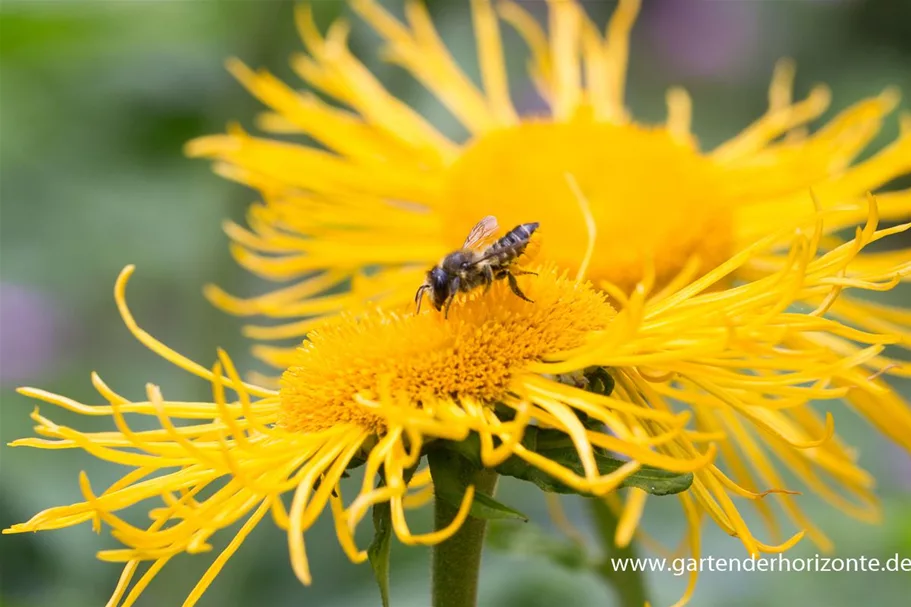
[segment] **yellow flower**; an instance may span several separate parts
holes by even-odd
[[[785,60],[775,69],[767,113],[741,133],[712,151],[702,151],[690,129],[690,99],[677,87],[668,92],[668,118],[664,124],[645,125],[634,122],[623,102],[629,36],[640,2],[622,0],[603,37],[576,1],[549,1],[549,36],[516,2],[497,2],[500,17],[519,32],[531,50],[530,76],[551,109],[548,115],[518,116],[510,98],[497,16],[488,0],[471,0],[483,88],[479,89],[458,67],[440,40],[421,1],[406,1],[407,26],[394,18],[373,0],[352,0],[351,6],[384,40],[383,57],[405,68],[438,99],[470,133],[466,141],[453,141],[385,89],[347,48],[348,23],[339,19],[323,38],[306,6],[297,11],[297,24],[309,54],[294,55],[291,65],[307,84],[339,103],[340,108],[289,87],[265,71],[255,72],[233,59],[228,69],[270,109],[258,122],[264,131],[312,137],[321,147],[254,137],[233,126],[227,134],[200,138],[187,145],[189,155],[215,158],[218,173],[259,189],[263,200],[249,209],[249,229],[227,223],[234,256],[242,266],[270,280],[295,281],[292,286],[244,301],[210,287],[210,298],[231,313],[298,320],[282,326],[247,327],[247,334],[259,341],[301,337],[324,315],[352,309],[369,301],[386,305],[409,302],[426,269],[460,244],[474,222],[491,213],[506,227],[537,220],[545,237],[543,255],[567,269],[576,269],[584,255],[589,218],[599,233],[590,259],[589,276],[596,285],[609,282],[627,291],[641,278],[645,263],[654,263],[658,287],[681,274],[696,277],[778,227],[782,219],[811,212],[810,187],[824,206],[841,210],[826,221],[825,251],[837,244],[837,232],[864,220],[866,193],[911,170],[911,141],[906,120],[899,140],[863,162],[852,164],[898,102],[893,89],[849,107],[812,135],[803,130],[829,107],[829,91],[820,85],[806,99],[791,101],[794,66]],[[879,196],[882,218],[893,221],[911,215],[911,192],[904,190]],[[739,270],[735,280],[773,273],[785,261],[785,242],[779,249]],[[845,298],[833,312],[861,323],[873,308]],[[565,176],[571,174],[590,205],[590,217],[581,212]],[[906,249],[889,255],[865,254],[863,264],[887,264],[908,253]]]
[[[790,286],[788,299],[810,314],[786,314],[783,302],[770,306],[734,349],[753,355],[722,354],[702,360],[708,376],[679,381],[698,368],[679,353],[674,369],[659,373],[653,360],[666,361],[661,354],[619,362],[617,396],[649,409],[686,403],[702,436],[717,438],[724,468],[740,488],[718,480],[727,490],[754,496],[783,484],[773,458],[839,508],[864,521],[878,517],[870,476],[851,465],[851,451],[833,438],[823,447],[806,448],[811,438],[826,435],[826,425],[805,402],[821,396],[843,399],[887,437],[911,451],[911,408],[880,376],[911,377],[911,365],[866,347],[873,333],[898,348],[911,348],[911,311],[849,297],[848,289],[887,290],[906,279],[911,251],[901,245],[889,251],[850,251],[841,233],[863,222],[868,212],[866,194],[911,171],[911,120],[902,115],[900,137],[864,161],[855,162],[899,101],[893,88],[849,107],[812,133],[808,125],[827,111],[830,92],[816,86],[805,99],[792,99],[793,63],[780,61],[771,80],[768,112],[735,137],[712,150],[702,150],[690,129],[691,99],[680,87],[667,91],[668,120],[655,126],[636,123],[623,102],[630,33],[639,8],[638,0],[621,0],[603,35],[576,1],[548,1],[548,33],[514,1],[471,0],[481,79],[479,88],[451,58],[422,3],[407,0],[403,24],[372,0],[352,0],[351,7],[384,39],[383,57],[405,69],[441,102],[469,134],[460,140],[450,138],[386,89],[347,48],[349,25],[340,19],[321,35],[307,7],[298,10],[297,23],[308,53],[292,57],[292,67],[307,84],[335,102],[292,89],[265,71],[253,71],[235,59],[227,67],[269,109],[257,123],[266,133],[307,136],[319,145],[291,143],[252,136],[233,125],[226,134],[200,138],[187,145],[189,155],[215,159],[216,172],[259,190],[262,201],[248,209],[248,228],[226,223],[236,261],[262,278],[290,283],[260,297],[241,299],[210,286],[206,293],[217,306],[240,316],[268,316],[284,324],[245,327],[246,335],[263,342],[302,338],[328,316],[380,307],[397,310],[409,304],[427,269],[457,247],[479,218],[493,213],[506,228],[529,221],[541,222],[542,257],[573,273],[580,269],[626,313],[626,298],[641,280],[654,282],[646,307],[656,315],[695,312],[679,295],[735,285],[727,294],[759,293],[759,285]],[[500,35],[500,19],[518,31],[530,50],[529,75],[550,109],[543,115],[519,116],[512,102]],[[877,211],[886,222],[911,218],[911,190],[880,193]],[[791,385],[764,392],[797,357],[811,352],[814,361],[800,377],[815,387]],[[787,515],[823,549],[831,543],[800,511],[793,496],[778,494]],[[255,355],[281,369],[294,359],[288,347],[259,344]],[[644,498],[633,491],[624,508],[626,542],[641,512]],[[823,272],[812,288],[791,274],[795,263]],[[775,538],[780,527],[767,501],[752,500]],[[814,235],[791,248],[792,231],[781,226],[801,224]],[[722,510],[707,508],[715,520],[743,539]],[[695,359],[703,356],[704,341],[695,335],[688,351]],[[821,259],[852,255],[837,273]],[[720,305],[733,295],[705,295],[700,305]],[[819,226],[799,222],[814,211],[817,204]],[[846,488],[864,503],[861,507],[842,498]],[[727,385],[731,374],[740,374],[742,382]],[[847,364],[837,380],[828,373]],[[710,490],[696,482],[692,494]],[[691,525],[700,517],[687,510]]]
[[[93,374],[92,382],[108,405],[88,405],[30,387],[21,393],[83,415],[110,417],[117,430],[86,433],[60,425],[34,411],[39,437],[17,440],[13,446],[79,450],[132,469],[98,494],[83,473],[79,479],[85,502],[49,509],[4,532],[49,530],[91,521],[97,532],[104,522],[125,547],[100,552],[99,559],[126,564],[109,605],[131,605],[161,568],[177,554],[206,552],[210,536],[246,517],[244,524],[192,591],[184,606],[194,604],[255,525],[268,515],[288,533],[291,565],[302,583],[311,581],[302,536],[328,504],[341,546],[354,563],[367,559],[353,532],[373,505],[389,503],[394,533],[406,544],[437,544],[456,532],[474,507],[474,487],[466,486],[458,513],[449,526],[423,535],[410,532],[405,507],[425,503],[432,470],[417,468],[427,450],[477,436],[479,465],[523,478],[536,474],[577,492],[604,496],[629,483],[646,466],[692,475],[690,489],[677,495],[688,522],[687,543],[698,558],[701,516],[706,515],[741,541],[751,554],[784,551],[802,538],[804,530],[777,546],[756,539],[731,498],[744,498],[761,505],[765,493],[777,492],[794,521],[814,537],[822,535],[805,519],[756,444],[760,436],[808,486],[860,518],[876,516],[871,480],[835,435],[831,414],[823,421],[804,405],[808,399],[840,399],[855,391],[877,399],[888,392],[862,368],[899,339],[888,333],[862,332],[816,313],[800,314],[789,307],[812,295],[834,300],[844,286],[877,289],[911,272],[907,261],[882,275],[862,268],[844,277],[868,244],[911,227],[911,223],[878,231],[875,201],[871,199],[869,223],[850,241],[819,255],[825,211],[811,215],[756,243],[691,284],[652,294],[656,276],[649,272],[628,297],[615,289],[612,295],[621,305],[617,311],[593,285],[547,264],[536,266],[537,274],[520,277],[521,288],[535,303],[520,300],[499,280],[487,294],[481,290],[457,298],[447,319],[432,309],[416,315],[374,309],[360,316],[345,315],[320,326],[290,357],[278,392],[243,382],[223,351],[211,371],[174,352],[137,326],[125,302],[125,286],[134,268],[126,267],[115,285],[115,298],[125,324],[141,343],[172,363],[212,384],[212,402],[169,401],[150,383],[145,401],[131,403]],[[717,449],[730,450],[727,432],[751,454],[769,490],[761,493],[737,481],[712,462]],[[763,255],[791,233],[791,253],[781,272],[735,288],[720,288],[728,275]],[[638,523],[648,486],[632,484],[618,530],[619,541],[629,541]],[[149,510],[152,523],[146,528],[131,525],[116,512],[157,498],[164,504]],[[585,371],[593,367],[608,370],[616,385],[612,393],[585,389]],[[845,357],[819,346],[815,337],[848,338],[860,344],[858,354]],[[346,503],[341,493],[346,470],[363,463],[364,477],[355,497]],[[160,430],[133,430],[125,419],[130,414],[157,419]],[[563,446],[550,450],[533,438],[556,432]],[[606,471],[601,464],[611,451],[624,459]],[[886,416],[892,403],[886,397],[876,402]],[[145,561],[152,563],[134,584],[133,579]],[[291,491],[294,495],[287,511],[281,497]],[[831,475],[835,483],[822,482],[819,471]],[[573,462],[561,456],[569,447]]]

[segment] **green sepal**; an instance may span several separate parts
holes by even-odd
[[[527,448],[544,457],[569,469],[580,476],[584,474],[584,468],[575,448],[566,434],[557,430],[545,429],[529,426],[521,443]],[[686,490],[691,486],[694,476],[690,473],[676,473],[649,466],[642,466],[639,470],[628,477],[621,483],[620,487],[635,487],[657,496],[676,494]],[[555,493],[588,495],[568,486],[516,456],[512,456],[495,469],[502,476],[509,476],[533,483],[542,490]],[[594,455],[600,474],[608,474],[628,463],[609,456],[602,452],[596,451]]]
[[[433,479],[435,497],[455,508],[459,508],[468,486],[468,479],[458,472],[464,470],[465,466],[455,466],[445,465],[446,459],[454,457],[461,457],[471,462],[472,445],[470,440],[459,443],[447,442],[445,449],[436,449],[429,451],[427,456],[430,463]],[[528,517],[523,513],[506,505],[487,495],[476,492],[469,512],[472,517],[485,520],[508,519],[516,519],[527,521]],[[480,469],[480,457],[476,469]]]

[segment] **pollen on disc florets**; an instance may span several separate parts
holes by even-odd
[[[482,289],[456,299],[447,318],[432,308],[417,315],[376,311],[359,318],[345,318],[320,327],[297,349],[295,362],[286,370],[281,379],[281,423],[290,431],[317,431],[345,421],[382,431],[382,421],[369,410],[355,402],[355,394],[377,399],[382,389],[395,397],[396,401],[416,406],[426,400],[470,398],[483,402],[495,402],[504,396],[511,378],[523,365],[547,355],[581,345],[587,333],[604,328],[615,314],[603,295],[587,283],[578,283],[550,266],[539,270],[539,275],[519,277],[521,288],[535,303],[526,302],[515,296],[501,280],[485,294]]]

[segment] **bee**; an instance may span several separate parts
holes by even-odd
[[[432,304],[438,311],[445,308],[444,317],[448,317],[449,309],[457,293],[470,291],[482,285],[488,290],[495,280],[507,279],[512,292],[521,299],[534,303],[519,288],[516,276],[537,273],[516,269],[513,264],[526,249],[532,235],[539,226],[537,222],[522,224],[515,227],[502,237],[490,243],[491,237],[499,229],[495,216],[486,216],[474,226],[460,249],[449,254],[436,266],[428,271],[424,284],[419,287],[415,295],[416,313],[419,312],[425,291],[429,292]]]

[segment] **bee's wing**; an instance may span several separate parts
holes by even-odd
[[[463,244],[462,249],[472,249],[476,250],[481,249],[490,241],[492,237],[497,231],[499,227],[496,217],[489,215],[480,220],[472,229]]]

